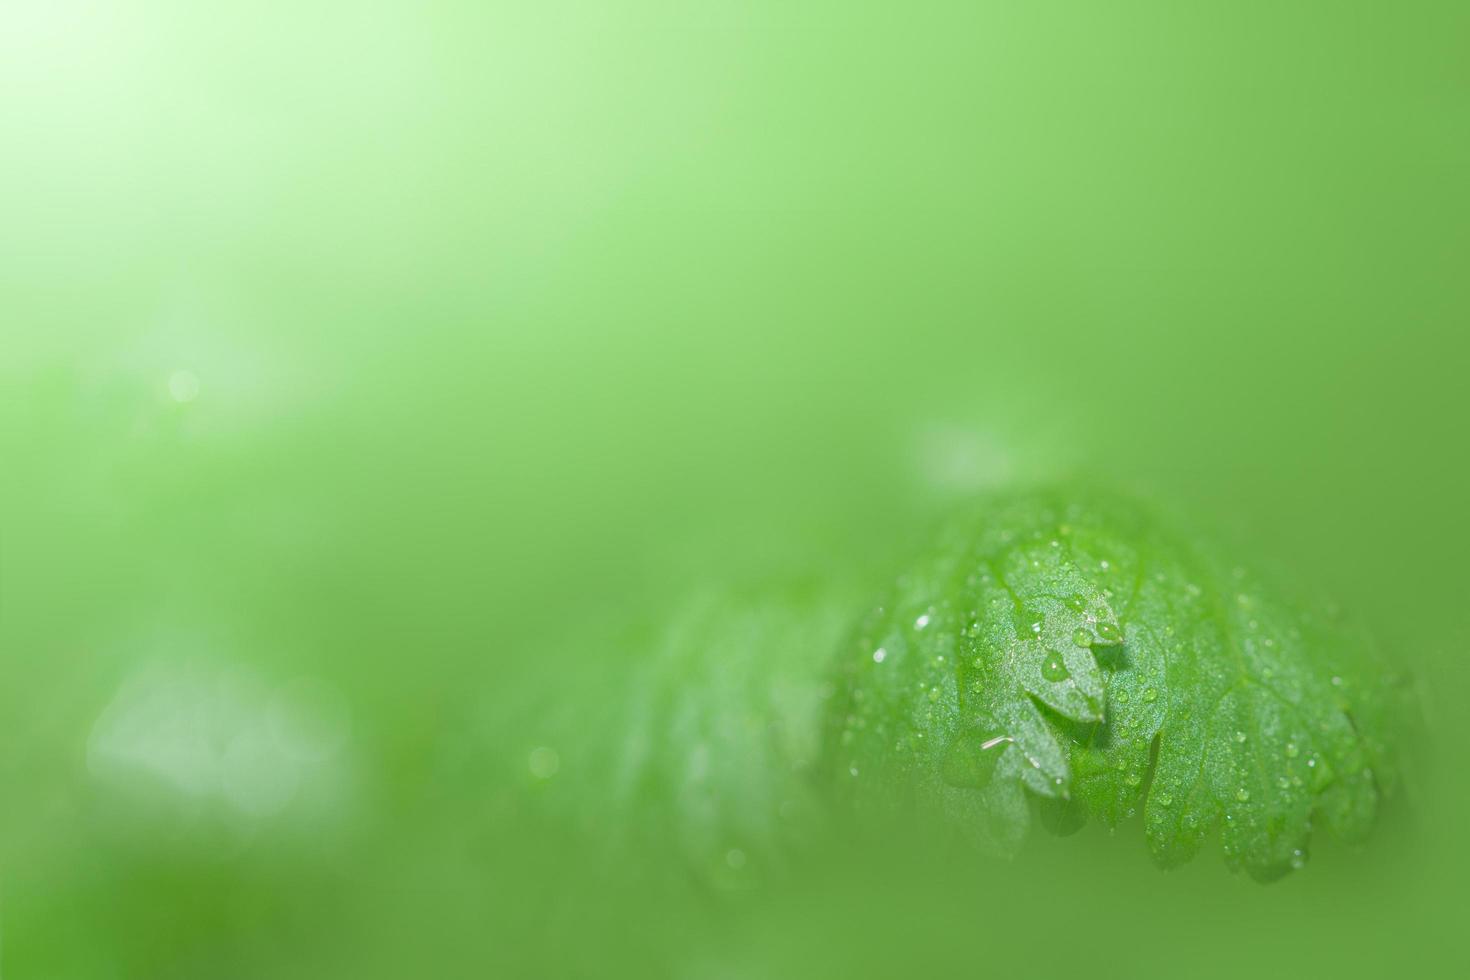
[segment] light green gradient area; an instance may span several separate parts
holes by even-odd
[[[1454,975],[1466,907],[1465,778],[1467,463],[1470,8],[1458,3],[94,3],[9,0],[0,12],[0,975],[49,978],[996,975]],[[795,720],[782,745],[805,753],[803,691],[742,653],[777,635],[813,665],[952,505],[981,490],[1072,473],[1165,498],[1240,553],[1346,605],[1421,682],[1428,722],[1411,749],[1422,776],[1362,853],[1321,847],[1305,872],[1266,889],[1228,875],[1213,855],[1166,875],[1149,866],[1140,828],[1036,840],[1011,864],[951,852],[903,827],[876,839],[829,831],[768,874],[739,834],[642,824],[661,801],[687,802],[691,773],[663,770],[641,806],[617,796],[620,738],[715,730],[732,696]],[[736,595],[714,672],[658,653],[704,601]],[[768,791],[760,759],[742,758],[733,808]],[[659,697],[689,713],[664,729]]]

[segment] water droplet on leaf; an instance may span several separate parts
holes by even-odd
[[[1061,656],[1054,651],[1049,651],[1046,656],[1041,669],[1042,676],[1047,680],[1054,683],[1060,682],[1070,677],[1070,672],[1063,662]]]

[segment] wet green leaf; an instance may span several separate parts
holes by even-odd
[[[990,499],[946,529],[932,550],[907,571],[843,652],[827,725],[829,767],[847,795],[859,803],[910,798],[938,805],[993,850],[1014,850],[1037,810],[1045,826],[1065,834],[1092,818],[1112,827],[1141,812],[1151,852],[1164,867],[1186,862],[1217,829],[1229,865],[1264,881],[1305,864],[1316,824],[1349,841],[1363,837],[1394,774],[1386,739],[1401,683],[1378,666],[1363,641],[1333,615],[1288,603],[1249,574],[1191,546],[1133,503],[1106,494],[1049,492]]]

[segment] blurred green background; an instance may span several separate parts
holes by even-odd
[[[1460,2],[940,3],[225,2],[6,0],[0,21],[0,972],[11,978],[615,976],[701,978],[1086,972],[1087,976],[1464,974],[1466,668],[1467,316],[1470,312],[1470,6]],[[1170,875],[1149,866],[1140,828],[1034,841],[1010,864],[947,852],[917,834],[847,835],[812,817],[800,781],[824,657],[946,509],[976,492],[1073,473],[1168,500],[1235,549],[1347,604],[1420,680],[1428,723],[1411,748],[1423,776],[1362,854],[1320,846],[1308,871],[1268,888],[1229,876],[1213,853]]]

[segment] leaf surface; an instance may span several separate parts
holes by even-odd
[[[1349,841],[1363,837],[1373,821],[1380,794],[1393,780],[1384,726],[1393,687],[1361,641],[1330,616],[1288,604],[1248,574],[1189,547],[1133,503],[1110,495],[1045,492],[992,499],[945,530],[933,549],[900,578],[888,599],[870,615],[843,656],[826,729],[831,765],[847,793],[859,801],[910,797],[937,804],[992,850],[1014,851],[1036,814],[1054,832],[1071,832],[1091,818],[1113,827],[1142,811],[1151,854],[1164,867],[1186,862],[1217,829],[1228,865],[1267,881],[1305,864],[1315,824]]]

